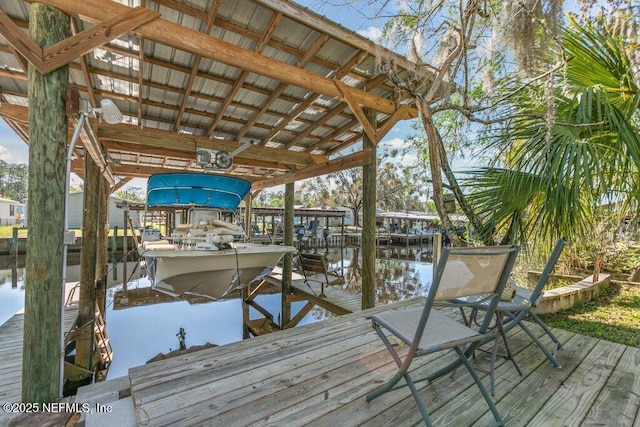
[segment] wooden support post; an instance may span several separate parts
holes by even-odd
[[[19,228],[17,227],[13,227],[12,232],[12,253],[15,259],[17,260],[19,252],[19,241],[18,234]]]
[[[107,257],[108,251],[108,210],[110,190],[109,182],[102,176],[100,178],[100,189],[97,228],[98,226],[97,239],[96,274],[97,279],[96,294],[96,300],[102,316],[106,319],[106,299],[108,263]]]
[[[90,156],[85,156],[85,169],[83,203],[83,214],[80,286],[80,296],[78,314],[78,326],[93,330],[95,319],[96,292],[95,287],[96,278],[98,211],[100,191],[100,169]],[[93,334],[89,334],[76,342],[76,355],[75,364],[89,371],[93,371]]]
[[[432,260],[433,272],[435,275],[437,265],[439,261],[441,255],[442,247],[442,233],[433,233]]]
[[[113,277],[113,281],[117,280],[117,241],[118,227],[114,225],[113,229],[113,233],[111,237],[111,257],[110,255],[112,265]]]
[[[291,319],[291,305],[287,298],[291,291],[293,264],[291,253],[287,253],[284,257],[282,282],[281,319],[280,325],[287,325]],[[287,183],[285,187],[284,229],[284,245],[293,246],[294,228],[294,201],[295,183]]]
[[[371,162],[367,165],[363,167],[363,219],[361,239],[362,253],[362,309],[367,309],[375,306],[375,293],[376,281],[375,272],[376,250],[376,173],[377,169],[376,160],[376,145],[377,141],[371,141],[367,133],[363,134],[363,149],[371,148]],[[368,109],[364,111],[367,117],[374,128],[376,123],[376,112]]]
[[[68,66],[64,66],[46,75],[41,74],[29,65],[28,75],[29,157],[28,196],[28,216],[29,220],[28,249],[26,258],[25,303],[21,402],[38,403],[53,402],[57,399],[59,390],[62,331],[63,269],[63,243],[66,167],[66,152],[68,137],[68,124],[65,109],[65,98],[69,75]],[[70,37],[69,17],[55,8],[39,3],[33,3],[29,9],[29,35],[41,49]]]
[[[251,241],[252,236],[253,232],[252,227],[252,205],[253,197],[250,191],[245,198],[245,211],[244,209],[245,214],[244,223],[245,232],[248,241]]]

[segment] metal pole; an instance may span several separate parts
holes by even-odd
[[[129,207],[126,201],[123,207],[124,217],[124,226],[123,233],[124,231],[123,242],[123,289],[126,290],[127,286],[127,272],[128,250],[128,217]]]
[[[81,130],[86,119],[86,115],[81,112],[68,148],[66,162],[65,188],[64,205],[64,233],[63,248],[62,271],[61,296],[61,310],[60,314],[61,318],[60,355],[59,397],[63,397],[64,378],[65,336],[64,318],[65,310],[65,294],[67,267],[68,245],[75,241],[75,235],[72,236],[69,232],[69,196],[70,178],[72,158],[73,151]]]

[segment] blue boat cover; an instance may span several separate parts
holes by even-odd
[[[226,176],[197,173],[168,173],[149,176],[147,187],[147,207],[180,207],[193,206],[235,210],[242,200],[250,190],[251,186],[250,182],[240,179]]]

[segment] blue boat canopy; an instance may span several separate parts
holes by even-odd
[[[168,173],[149,176],[147,187],[147,207],[182,207],[193,206],[235,210],[242,200],[250,190],[251,186],[250,182],[241,179],[218,175],[195,173]]]

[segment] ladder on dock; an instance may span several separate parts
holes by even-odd
[[[77,318],[65,339],[65,356],[69,356],[75,350],[77,341],[91,334],[93,335],[93,370],[89,370],[75,364],[74,360],[65,360],[65,379],[75,381],[95,375],[95,382],[104,381],[110,365],[113,359],[113,349],[109,339],[104,318],[97,304],[95,306],[95,317],[93,325],[89,324],[83,327],[79,327],[77,323]]]
[[[108,369],[113,359],[113,350],[108,335],[104,318],[97,304],[96,305],[95,309],[96,309],[94,329],[94,343],[96,366],[96,381],[103,381],[106,377]]]

